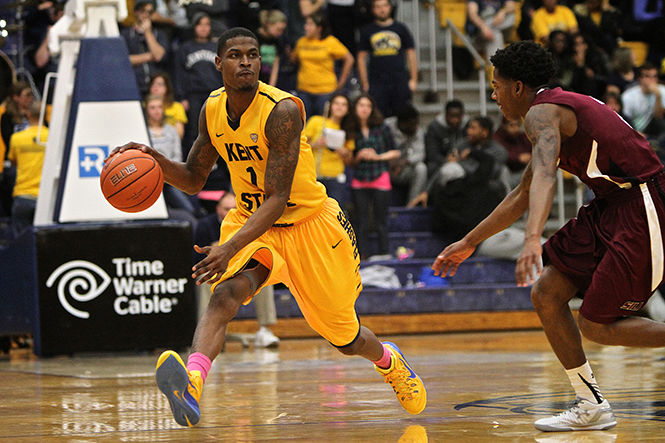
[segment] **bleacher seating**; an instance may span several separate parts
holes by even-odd
[[[363,261],[360,266],[380,265],[392,268],[403,286],[396,289],[383,289],[366,285],[355,306],[360,316],[384,316],[388,320],[391,316],[435,314],[448,314],[478,312],[483,314],[522,311],[533,311],[529,289],[515,286],[514,262],[474,256],[461,265],[455,277],[449,277],[443,282],[444,286],[425,286],[418,282],[420,275],[426,275],[435,257],[448,242],[431,232],[431,209],[394,207],[390,211],[389,220],[390,242],[392,253],[399,245],[413,250],[413,256],[402,260],[396,258],[381,260]],[[278,289],[275,293],[278,318],[282,320],[302,317],[297,304],[287,289]],[[237,320],[255,317],[253,303],[241,308]],[[410,332],[427,332],[427,323],[423,323],[422,329]],[[375,248],[376,239],[372,237]]]

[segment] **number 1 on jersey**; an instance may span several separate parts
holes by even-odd
[[[255,186],[257,186],[257,175],[252,166],[245,169],[250,175],[250,182]]]

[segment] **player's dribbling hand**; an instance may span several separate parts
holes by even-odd
[[[129,142],[124,145],[116,147],[108,156],[104,161],[105,164],[115,155],[123,152],[130,149],[137,149],[154,157],[156,152],[154,149],[149,146],[142,144],[134,142]]]
[[[195,285],[200,285],[211,280],[216,276],[221,276],[226,270],[229,261],[232,255],[225,252],[223,245],[216,245],[201,247],[197,245],[194,245],[194,249],[197,253],[206,255],[206,257],[193,266],[192,271],[193,269],[192,277],[195,281]]]
[[[446,247],[436,258],[432,266],[435,275],[443,277],[447,275],[454,276],[460,264],[475,252],[475,247],[471,245],[463,239]]]
[[[525,241],[525,244],[521,254],[517,261],[515,274],[517,283],[518,286],[523,287],[533,284],[542,272],[542,248],[539,237],[538,239]]]

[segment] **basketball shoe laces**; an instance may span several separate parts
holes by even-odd
[[[604,409],[586,410],[580,406],[582,399],[578,396],[574,401],[570,408],[560,413],[555,416],[557,419],[566,421],[572,423],[586,424],[590,422],[605,411]]]
[[[414,382],[414,379],[409,378],[410,372],[403,363],[401,363],[397,357],[393,355],[394,360],[394,369],[385,376],[385,381],[390,384],[394,391],[401,401],[410,400],[414,400],[414,393],[417,393],[418,384]]]

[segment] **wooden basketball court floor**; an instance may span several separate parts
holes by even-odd
[[[531,423],[541,416],[564,409],[572,397],[567,378],[550,350],[542,331],[483,333],[456,333],[386,337],[399,345],[427,386],[428,406],[418,417],[406,413],[398,404],[391,389],[363,358],[343,356],[321,339],[284,339],[277,350],[243,349],[239,343],[228,343],[226,351],[215,360],[201,399],[202,419],[196,428],[180,428],[172,419],[167,402],[154,383],[154,366],[157,354],[87,355],[38,359],[28,354],[0,362],[0,441],[32,442],[43,441],[94,442],[281,441],[326,442],[624,442],[665,441],[665,350],[604,347],[585,342],[588,354],[604,394],[612,404],[619,423],[613,430],[570,433],[540,433]]]

